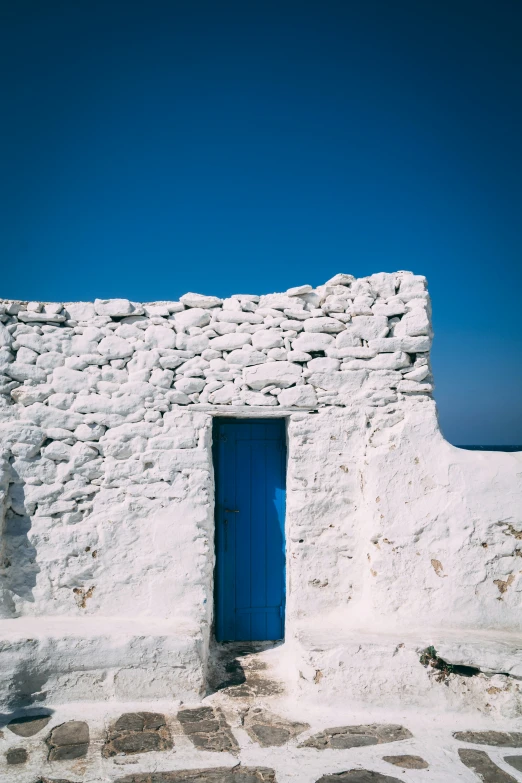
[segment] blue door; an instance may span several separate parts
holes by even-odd
[[[218,419],[214,423],[214,458],[216,489],[216,637],[218,641],[276,640],[284,638],[285,562],[285,548],[284,527],[285,505],[286,444],[284,420]]]

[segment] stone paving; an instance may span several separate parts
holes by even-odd
[[[187,737],[194,749],[193,759],[201,764],[195,768],[158,769],[120,774],[115,770],[97,778],[85,767],[71,766],[71,762],[86,759],[91,745],[89,727],[85,721],[67,721],[45,732],[49,719],[45,716],[13,721],[6,726],[7,730],[29,745],[10,746],[3,754],[8,773],[2,780],[36,783],[78,783],[83,780],[116,783],[272,783],[282,783],[290,777],[279,777],[275,766],[243,764],[241,760],[242,745],[220,708],[202,706],[178,711],[176,717],[150,712],[125,713],[111,724],[102,742],[97,742],[97,752],[102,759],[143,758],[144,754],[169,754],[174,767],[177,748],[169,727],[178,721],[180,733]],[[308,724],[292,721],[255,705],[243,712],[241,723],[251,742],[263,749],[287,748],[290,753],[300,748],[325,756],[324,768],[332,767],[332,754],[349,750],[408,742],[416,737],[407,727],[390,724],[349,725],[317,732],[299,743],[299,736],[308,731]],[[469,746],[459,748],[454,761],[455,780],[481,781],[485,783],[521,783],[522,755],[513,755],[513,749],[522,748],[522,734],[515,732],[481,731],[460,731],[453,734],[454,739]],[[372,769],[375,756],[366,768],[360,766],[333,771],[311,778],[307,775],[294,777],[296,781],[309,780],[313,783],[390,783],[400,780],[421,780],[434,778],[410,777],[413,771],[431,770],[431,763],[420,755],[401,753],[394,755],[381,754],[379,759],[396,769],[401,778]],[[54,774],[38,778],[16,774],[28,764],[37,734],[43,735],[37,740],[47,746],[47,764]],[[222,754],[236,760],[219,766],[205,765],[204,756]],[[505,754],[502,759],[513,770],[511,775],[491,757],[491,750],[500,748]],[[69,777],[57,777],[54,771],[66,764]]]
[[[115,715],[106,710],[87,717],[83,706],[76,704],[70,713],[86,718],[58,720],[52,711],[32,709],[32,714],[5,720],[0,736],[0,780],[4,783],[393,783],[400,781],[439,783],[522,783],[522,734],[509,725],[493,728],[470,718],[456,717],[438,715],[404,714],[401,722],[375,721],[363,723],[352,720],[332,728],[328,708],[282,701],[280,683],[269,679],[274,676],[250,650],[243,649],[233,661],[222,661],[215,671],[228,676],[221,684],[202,704],[190,706],[163,703],[163,711],[131,710]]]

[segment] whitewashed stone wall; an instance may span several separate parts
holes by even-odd
[[[266,296],[237,295],[224,299],[188,293],[177,302],[134,303],[124,299],[77,303],[0,302],[0,505],[2,524],[0,585],[0,641],[6,673],[0,703],[9,706],[40,695],[47,700],[184,697],[204,692],[213,610],[213,479],[211,439],[213,416],[285,416],[288,420],[287,562],[288,566],[287,648],[295,644],[294,669],[315,688],[316,672],[336,661],[321,688],[336,688],[346,639],[391,627],[418,634],[413,646],[430,644],[429,628],[478,629],[508,633],[520,632],[522,565],[518,543],[522,533],[521,455],[465,453],[447,444],[438,431],[429,360],[431,322],[426,280],[407,271],[358,279],[342,273],[316,289],[305,286]],[[312,629],[323,628],[321,639],[337,639],[335,650],[321,650]],[[522,671],[522,660],[516,657],[501,670]],[[477,645],[468,646],[468,661],[479,654]]]

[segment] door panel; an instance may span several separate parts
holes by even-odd
[[[223,419],[214,421],[214,461],[216,485],[216,637],[218,641],[272,640],[284,638],[285,565],[285,549],[284,530],[286,451],[285,425],[283,420],[246,420]]]

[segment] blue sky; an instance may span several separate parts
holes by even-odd
[[[433,359],[441,424],[445,437],[457,444],[522,444],[522,90],[522,4],[517,0],[340,0],[212,1],[19,0],[2,5],[0,60],[5,75],[1,132],[0,231],[1,297],[58,300],[121,296],[137,300],[172,299],[189,290],[224,295],[236,292],[263,293],[303,283],[319,284],[339,271],[360,275],[404,269],[427,275],[433,300],[435,337]]]

